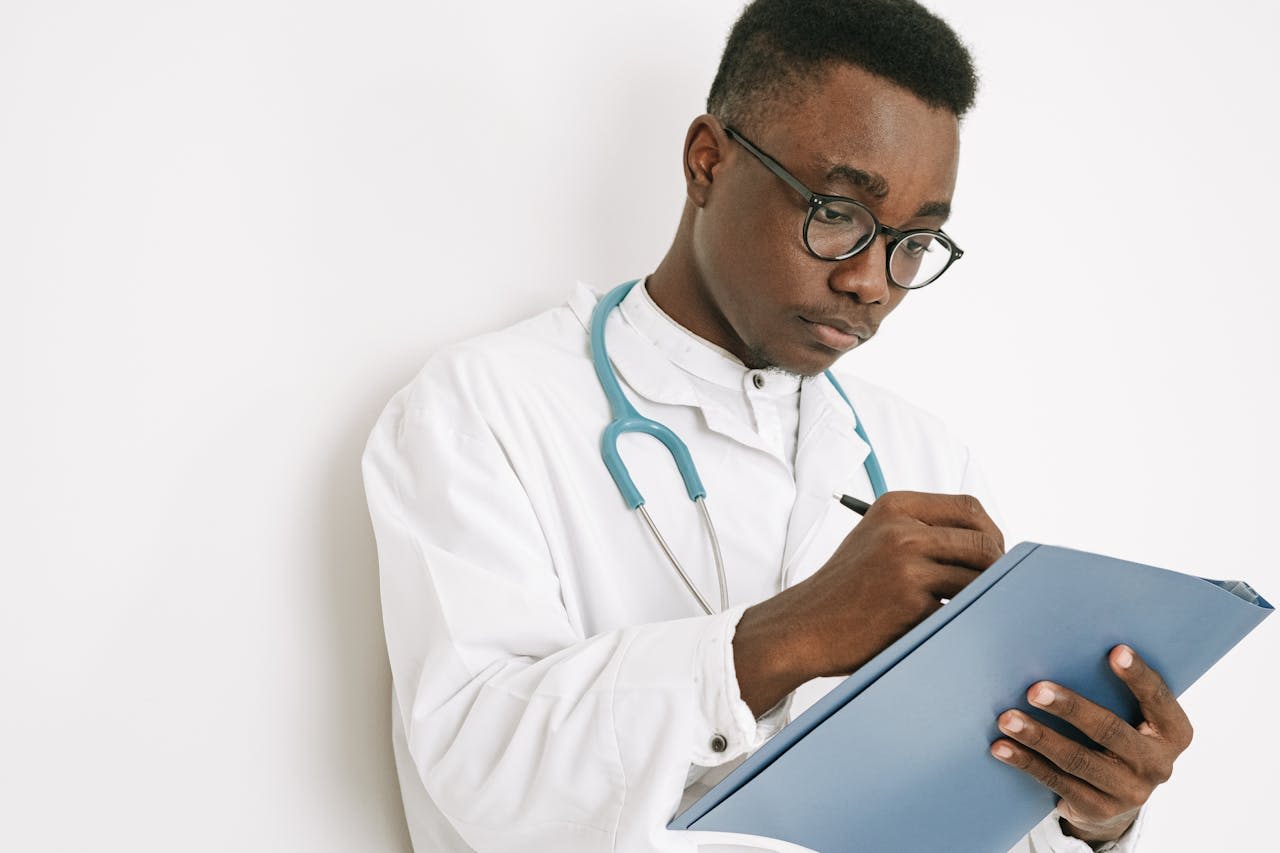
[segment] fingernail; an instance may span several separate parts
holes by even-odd
[[[1004,730],[1011,733],[1017,733],[1023,730],[1025,725],[1021,717],[1015,715],[1008,719],[1008,720],[1003,727]]]
[[[1031,700],[1034,704],[1042,706],[1048,706],[1054,701],[1055,697],[1053,690],[1046,686],[1041,686],[1031,695]]]
[[[1013,756],[1013,749],[1006,744],[1000,743],[993,748],[993,752],[996,757],[1007,760]]]
[[[1116,657],[1116,662],[1119,667],[1123,669],[1127,669],[1133,664],[1133,655],[1127,647],[1122,647]]]

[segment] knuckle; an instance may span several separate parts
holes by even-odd
[[[1145,783],[1147,791],[1167,781],[1172,776],[1172,761],[1161,754],[1147,757],[1135,766],[1136,777],[1140,782]]]
[[[965,530],[965,546],[974,553],[984,555],[993,562],[1001,555],[993,537],[984,531],[976,530]]]
[[[972,517],[985,517],[986,513],[984,508],[979,500],[974,496],[967,494],[961,494],[956,496],[957,503],[961,511],[966,515]]]
[[[998,554],[1003,555],[1005,552],[1005,543],[1003,533],[995,523],[988,518],[990,525],[991,538]]]
[[[1147,669],[1142,675],[1145,683],[1141,687],[1142,700],[1150,704],[1160,705],[1175,701],[1167,684],[1153,670]]]
[[[1135,784],[1135,785],[1125,787],[1116,798],[1124,811],[1140,808],[1146,802],[1151,792],[1151,788]]]
[[[896,491],[889,491],[873,502],[872,509],[868,511],[873,511],[878,507],[881,512],[896,513],[900,513],[904,511],[904,506],[905,500],[904,493]]]
[[[1050,789],[1060,794],[1063,794],[1063,784],[1065,777],[1058,771],[1050,767],[1046,767],[1043,771],[1039,778],[1042,783]]]
[[[1062,766],[1063,771],[1073,776],[1079,777],[1089,768],[1091,761],[1087,749],[1079,745],[1075,745],[1067,754],[1064,758]]]
[[[922,530],[913,525],[903,524],[892,525],[886,532],[887,546],[896,551],[913,551],[919,549],[922,538]]]
[[[1113,715],[1107,715],[1098,728],[1094,740],[1103,747],[1110,747],[1120,740],[1126,725],[1123,720]]]

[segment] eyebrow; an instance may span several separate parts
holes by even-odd
[[[935,201],[923,204],[916,212],[915,216],[918,218],[933,217],[939,217],[945,220],[948,218],[951,212],[951,205],[947,202]]]
[[[890,189],[887,179],[877,173],[838,163],[827,172],[826,179],[829,182],[837,180],[843,181],[861,189],[877,199],[883,199],[888,196]],[[939,217],[945,220],[950,216],[951,206],[949,202],[941,201],[933,201],[921,205],[915,213],[914,218]]]
[[[842,164],[836,164],[826,174],[826,181],[842,180],[863,190],[877,199],[884,199],[889,194],[889,186],[887,181],[882,175]]]

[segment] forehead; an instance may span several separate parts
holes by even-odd
[[[890,194],[902,202],[949,200],[954,189],[958,160],[958,118],[946,107],[932,107],[902,87],[858,67],[841,63],[828,65],[802,79],[771,106],[760,145],[812,181],[824,179],[832,168],[845,165],[876,173],[886,178]],[[906,199],[907,194],[924,198]]]

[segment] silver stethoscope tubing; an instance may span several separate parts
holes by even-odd
[[[706,504],[706,492],[687,447],[681,439],[665,425],[639,414],[623,393],[607,354],[604,331],[608,315],[626,296],[639,280],[634,280],[618,286],[601,298],[592,313],[589,336],[593,366],[609,403],[613,419],[604,429],[601,442],[602,459],[629,508],[638,511],[657,543],[703,611],[709,615],[714,613],[710,605],[686,572],[644,507],[645,500],[635,485],[617,449],[618,436],[630,432],[646,433],[660,441],[672,455],[690,498],[700,509],[712,546],[718,582],[721,612],[729,607],[727,581],[720,544]],[[888,490],[874,450],[848,397],[829,369],[825,375],[853,413],[856,432],[870,449],[863,464],[877,499]]]

